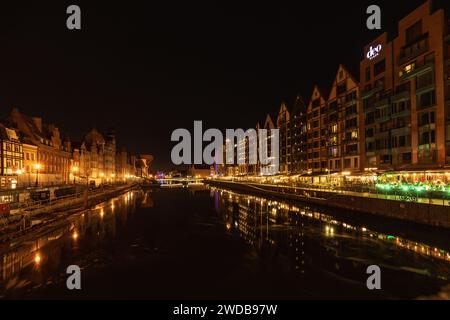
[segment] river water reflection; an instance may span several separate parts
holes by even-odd
[[[450,290],[450,244],[448,232],[434,229],[400,225],[384,220],[348,215],[344,212],[332,212],[299,204],[286,203],[228,191],[197,186],[193,189],[182,188],[150,192],[132,191],[72,217],[65,225],[44,228],[21,243],[2,244],[0,250],[0,297],[5,298],[130,298],[176,299],[217,298],[222,299],[251,298],[309,299],[320,298],[393,298],[443,297]],[[382,291],[369,291],[366,287],[366,267],[374,263],[382,268]],[[70,291],[66,289],[66,267],[77,264],[82,270],[82,291]]]

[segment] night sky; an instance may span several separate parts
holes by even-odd
[[[216,2],[183,1],[178,3],[169,0],[157,5],[155,1],[110,1],[106,2],[74,0],[70,2],[24,1],[0,5],[0,116],[4,118],[13,106],[25,113],[42,116],[46,122],[53,122],[73,140],[79,140],[92,126],[102,130],[114,126],[118,137],[118,143],[137,153],[149,153],[155,155],[154,170],[166,169],[170,166],[171,132],[178,127],[188,128],[192,133],[194,120],[204,120],[204,127],[231,128],[253,128],[257,121],[263,122],[268,111],[275,115],[282,99],[291,102],[299,92],[308,100],[315,83],[326,89],[330,87],[339,63],[343,63],[357,77],[364,46],[381,32],[366,30],[366,7],[371,4],[377,4],[382,8],[383,30],[392,30],[397,20],[425,1],[416,0],[360,1],[294,1],[290,3],[278,1],[249,3],[224,1]],[[82,11],[82,31],[71,31],[66,28],[66,7],[71,4],[78,4]]]

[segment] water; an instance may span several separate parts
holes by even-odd
[[[150,192],[132,191],[74,216],[64,225],[43,230],[19,244],[3,244],[0,250],[0,296],[7,299],[22,298],[78,298],[221,299],[279,299],[352,298],[356,299],[438,297],[450,293],[450,243],[447,231],[409,225],[337,211],[332,212],[299,204],[290,204],[221,190],[196,187],[192,189],[182,188]],[[374,263],[382,268],[382,291],[369,291],[366,287],[366,267]],[[70,291],[66,289],[66,267],[77,264],[82,270],[82,291]]]

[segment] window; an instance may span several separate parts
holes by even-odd
[[[336,147],[332,147],[334,148],[330,148],[330,156],[332,157],[336,157],[340,156],[338,154],[338,148]]]
[[[344,168],[347,169],[351,168],[351,159],[345,159],[344,162]]]
[[[347,87],[345,81],[344,83],[337,86],[337,95],[340,95],[346,92],[347,91]]]
[[[392,104],[392,114],[400,113],[405,111],[410,110],[410,100],[406,100],[404,101],[400,101]]]
[[[338,131],[338,126],[339,125],[335,124],[331,127],[331,132],[333,133],[337,133]]]
[[[354,158],[354,168],[358,168],[359,167],[359,163],[358,158]]]
[[[330,139],[330,145],[336,145],[337,143],[337,136],[332,136]]]
[[[434,76],[432,71],[431,71],[424,74],[420,75],[417,76],[416,83],[416,88],[419,89],[432,85],[434,82]]]
[[[382,60],[378,62],[374,65],[374,77],[375,77],[382,73],[386,70],[386,62],[384,58],[383,60]]]
[[[392,156],[390,155],[384,155],[382,156],[381,157],[381,163],[387,164],[392,162],[391,161]]]
[[[318,99],[313,100],[312,104],[313,108],[316,108],[320,106],[320,98]]]
[[[356,104],[349,107],[347,107],[345,112],[346,116],[354,114],[358,113],[357,112],[357,107],[356,105]]]
[[[436,104],[436,99],[435,90],[431,90],[418,96],[418,106],[419,108],[423,108],[433,106]]]
[[[420,136],[420,143],[421,145],[428,144],[429,144],[430,139],[429,138],[429,132],[423,132]]]
[[[373,137],[374,135],[374,130],[373,128],[369,128],[367,129],[366,130],[366,137]]]
[[[399,76],[401,77],[405,74],[407,74],[413,71],[414,71],[416,65],[415,62],[410,64],[409,64],[402,68],[403,69],[399,72]]]
[[[357,99],[357,92],[358,91],[354,90],[353,91],[346,95],[346,100],[344,101],[348,102],[353,101]]]
[[[352,118],[354,119],[346,120],[345,124],[346,128],[347,129],[352,128],[357,126],[357,118]]]
[[[399,139],[399,147],[405,147],[406,145],[406,140],[407,142],[406,136],[400,136]]]
[[[329,109],[332,110],[336,110],[338,106],[338,105],[337,101],[334,101],[329,104]]]
[[[422,21],[419,21],[407,29],[406,30],[406,43],[409,44],[412,42],[413,42],[419,38],[422,34]]]
[[[348,154],[352,154],[357,153],[358,149],[358,148],[357,144],[351,144],[353,145],[349,145],[346,147],[346,151]]]
[[[402,156],[402,162],[405,163],[410,163],[412,159],[412,157],[411,152],[407,153],[403,153]]]

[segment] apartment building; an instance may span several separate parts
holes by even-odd
[[[15,188],[18,182],[17,179],[23,169],[23,147],[17,131],[12,128],[9,128],[0,123],[0,188]]]
[[[307,105],[301,96],[297,96],[292,108],[291,115],[291,146],[292,158],[291,165],[289,171],[292,173],[302,174],[308,172],[308,153],[307,130]]]
[[[313,173],[324,173],[328,170],[327,141],[327,101],[324,94],[322,94],[318,87],[315,85],[307,110],[307,138],[308,172]]]
[[[327,104],[327,123],[328,169],[332,172],[348,172],[355,173],[360,171],[360,145],[361,141],[360,136],[360,120],[359,116],[360,108],[358,99],[359,95],[359,84],[357,80],[353,78],[344,66],[340,65],[332,85]]]
[[[291,122],[291,116],[289,111],[285,103],[283,102],[280,107],[277,119],[277,127],[279,130],[279,144],[280,152],[279,150],[280,162],[280,168],[279,170],[281,174],[288,174],[291,172],[292,160]]]

